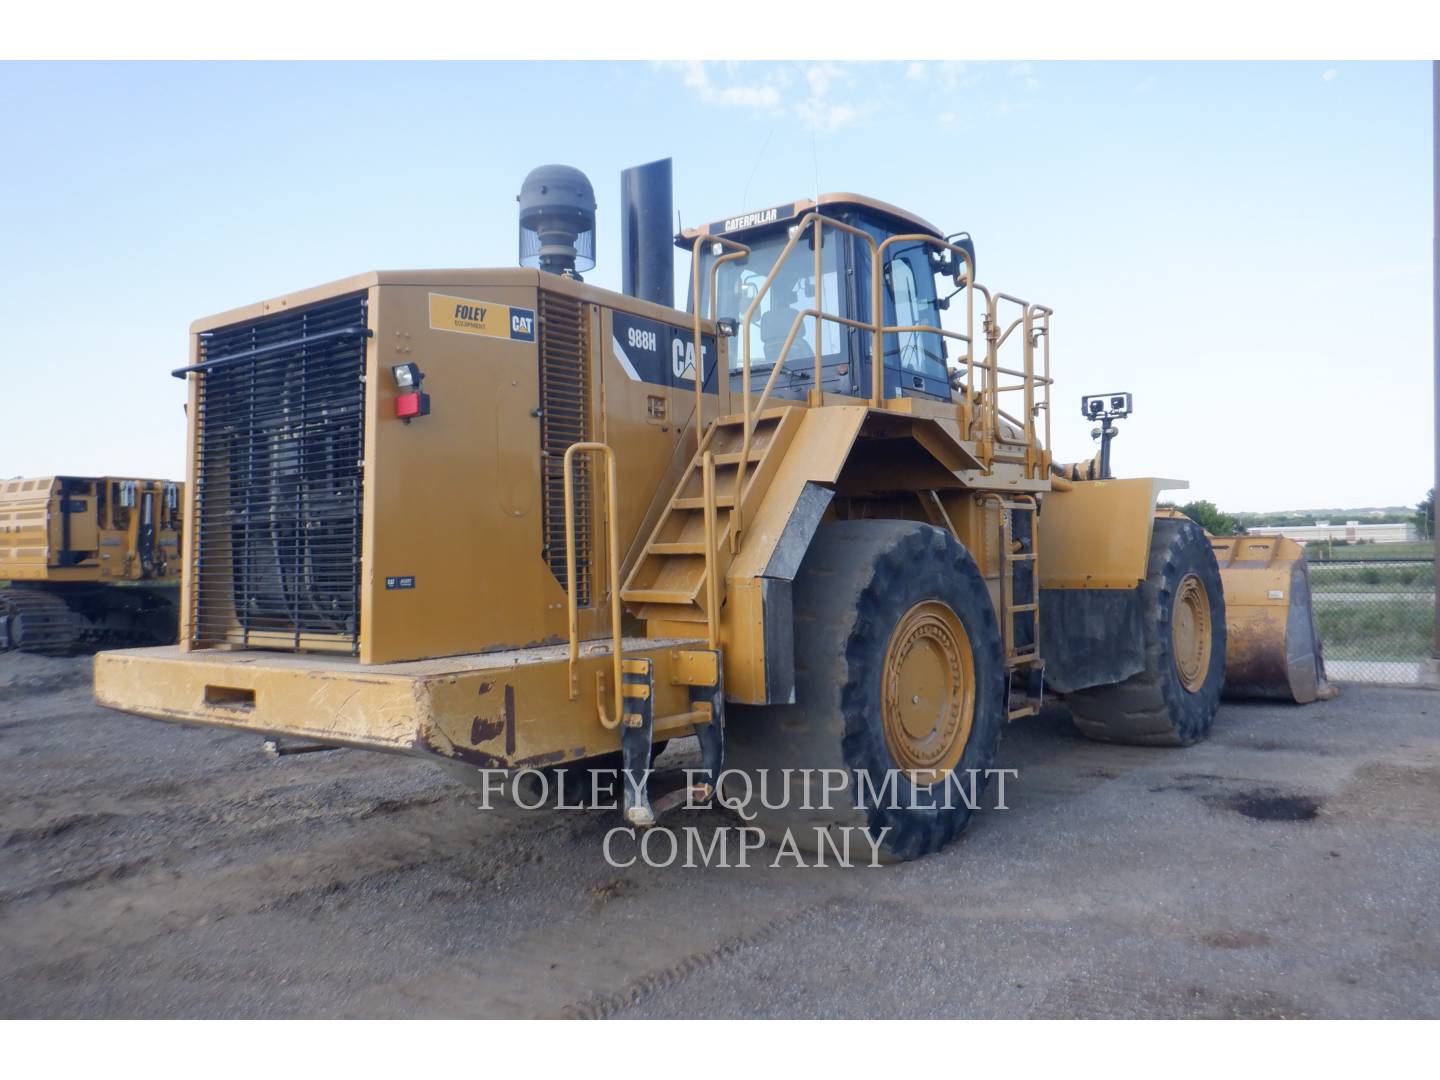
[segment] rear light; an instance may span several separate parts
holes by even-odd
[[[430,399],[428,394],[418,391],[413,391],[396,396],[395,401],[395,416],[407,420],[416,417],[428,415],[430,411]]]

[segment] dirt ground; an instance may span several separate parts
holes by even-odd
[[[1440,693],[1349,687],[1335,701],[1307,708],[1226,704],[1208,743],[1178,751],[1101,746],[1078,737],[1061,708],[1010,727],[1001,746],[1010,810],[985,812],[961,841],[934,857],[887,869],[771,869],[764,854],[747,869],[608,866],[601,841],[616,820],[606,813],[479,811],[474,794],[425,762],[348,750],[268,760],[256,736],[156,722],[98,709],[88,697],[88,661],[0,655],[0,1015],[7,1017],[501,1017],[1417,1017],[1440,1016]],[[691,814],[713,830],[723,817]],[[660,763],[684,760],[679,744]]]

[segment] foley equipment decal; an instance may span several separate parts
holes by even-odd
[[[530,309],[515,307],[483,300],[430,293],[429,298],[429,318],[430,328],[450,332],[480,335],[525,342],[535,342],[535,312]]]

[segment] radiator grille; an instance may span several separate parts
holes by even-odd
[[[542,291],[539,295],[539,356],[540,378],[542,474],[541,478],[544,555],[554,577],[568,592],[564,514],[564,453],[571,444],[590,440],[589,322],[582,302]],[[588,456],[577,456],[574,468],[576,531],[576,603],[584,608],[592,604],[592,562],[593,558],[591,461]]]
[[[365,339],[368,335],[366,294],[360,293],[201,334],[197,381],[196,538],[191,638],[196,643],[230,642],[256,648],[358,650],[362,503]]]

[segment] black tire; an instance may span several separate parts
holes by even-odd
[[[758,793],[761,773],[777,777],[779,770],[836,769],[848,774],[850,789],[814,811],[791,805],[769,810],[753,797],[743,811],[776,842],[787,828],[798,848],[815,850],[818,827],[861,826],[881,842],[886,860],[912,859],[939,850],[967,828],[972,809],[945,780],[915,788],[903,774],[895,780],[896,798],[868,799],[863,809],[853,804],[863,773],[868,776],[870,792],[881,792],[891,771],[900,769],[887,745],[881,719],[882,670],[892,633],[916,604],[943,601],[959,620],[971,645],[975,698],[969,734],[952,773],[969,797],[969,776],[975,776],[976,804],[994,760],[1005,711],[1005,674],[999,627],[986,583],[968,552],[949,534],[926,524],[903,521],[848,521],[820,527],[794,581],[796,705],[758,707],[730,706],[727,711],[727,768],[746,772]],[[736,798],[735,786],[727,784],[727,800]],[[857,861],[869,857],[861,843]]]
[[[1209,735],[1225,679],[1226,621],[1222,583],[1213,550],[1201,526],[1186,518],[1155,519],[1146,579],[1140,587],[1144,602],[1145,670],[1120,683],[1073,692],[1065,698],[1077,728],[1088,737],[1100,741],[1159,746],[1187,746]],[[1210,612],[1210,655],[1203,682],[1194,690],[1185,687],[1174,655],[1172,625],[1178,587],[1193,574],[1204,588]]]

